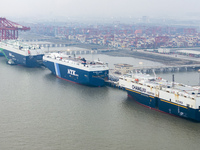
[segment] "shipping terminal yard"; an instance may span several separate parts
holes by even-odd
[[[30,27],[23,26],[4,18],[0,18],[1,22],[1,40],[18,39],[18,41],[41,48],[44,53],[63,52],[68,55],[75,56],[89,54],[95,55],[96,54],[104,54],[112,56],[131,57],[162,63],[165,66],[149,66],[139,61],[140,66],[134,66],[131,64],[118,64],[116,61],[115,68],[110,68],[109,79],[107,82],[110,85],[119,86],[117,80],[118,82],[120,76],[132,72],[139,72],[151,74],[160,73],[171,72],[192,71],[200,69],[200,51],[198,47],[200,46],[200,33],[198,33],[198,28],[181,26],[179,27],[168,27],[164,26],[160,27],[157,26],[131,25],[116,24],[108,26],[80,26],[76,24],[73,26],[54,26],[41,24],[35,25],[35,24]],[[26,31],[19,34],[18,31]]]
[[[141,71],[145,73],[152,73],[152,71],[158,72],[179,71],[186,71],[195,69],[198,70],[200,66],[200,52],[198,48],[200,44],[200,39],[198,29],[194,27],[164,27],[166,26],[161,27],[153,26],[125,25],[117,23],[112,28],[112,25],[108,26],[82,27],[76,24],[73,26],[59,26],[43,25],[39,24],[28,27],[23,26],[6,19],[7,18],[1,18],[1,40],[15,39],[33,45],[37,45],[43,49],[45,53],[62,51],[70,55],[91,54],[105,54],[115,56],[131,57],[149,60],[159,62],[166,65],[165,67],[161,66],[150,67],[145,64],[138,66],[133,66],[133,71]],[[22,31],[26,31],[19,34],[18,31]],[[7,25],[11,25],[9,29]]]
[[[184,1],[180,0],[172,1],[146,0],[136,1],[132,0],[120,1],[88,0],[44,1],[4,0],[0,12],[0,92],[0,150],[94,150],[163,150],[176,149],[189,150],[199,149],[200,145],[200,62],[200,1]]]
[[[155,30],[155,34],[148,35],[145,30],[139,29],[140,25],[135,26],[131,25],[133,32],[126,31],[121,29],[127,26],[121,24],[112,28],[101,26],[87,28],[84,26],[77,27],[77,26],[61,28],[60,26],[48,25],[43,24],[34,29],[35,24],[20,25],[4,18],[0,18],[0,36],[1,40],[0,44],[1,82],[1,107],[1,114],[2,141],[1,145],[5,149],[13,148],[18,149],[41,149],[45,147],[52,149],[113,149],[140,149],[145,141],[141,141],[135,148],[136,142],[147,137],[151,149],[155,149],[155,145],[158,145],[158,139],[151,147],[154,131],[158,131],[157,138],[165,138],[159,149],[163,149],[163,144],[170,145],[165,141],[170,139],[174,143],[174,138],[182,141],[183,137],[194,146],[196,142],[195,139],[199,139],[198,133],[200,118],[200,49],[198,43],[198,30],[184,30],[176,29],[180,33],[179,37],[175,37],[174,33],[167,35],[163,35],[166,30]],[[184,38],[196,38],[193,42],[189,41],[190,44],[181,45],[180,36],[184,42]],[[175,47],[169,46],[172,39]],[[148,45],[150,38],[153,42]],[[149,149],[148,146],[142,149]],[[99,148],[95,145],[100,144]],[[179,42],[179,46],[175,45]]]
[[[155,69],[156,72],[163,71],[161,72],[176,71],[187,71],[200,68],[200,52],[193,50],[194,48],[189,49],[188,47],[183,53],[180,48],[176,49],[163,48],[159,48],[157,51],[152,49],[133,49],[135,50],[126,49],[112,48],[104,46],[91,44],[77,43],[79,42],[69,40],[65,40],[47,36],[35,35],[34,33],[33,35],[29,34],[29,39],[25,39],[26,35],[26,33],[19,38],[19,39],[24,42],[31,44],[36,44],[43,48],[43,49],[46,53],[53,52],[65,52],[69,55],[95,54],[104,54],[114,56],[132,57],[154,61],[162,63],[166,65],[165,67],[161,66],[149,67],[150,66],[141,65],[141,67],[133,67],[133,71],[139,70],[137,71],[146,70],[151,70]],[[141,71],[143,72],[152,73],[152,71]]]

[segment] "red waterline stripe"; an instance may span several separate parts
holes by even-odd
[[[165,112],[155,108],[153,108],[149,106],[143,104],[134,99],[131,95],[128,94],[128,97],[133,98],[131,99],[135,100],[136,103],[147,108],[157,111],[162,113],[167,114],[172,116],[181,118],[181,117],[176,115]]]
[[[84,85],[79,83],[66,79],[62,78],[58,76],[55,76],[58,78],[69,82],[81,85]]]
[[[79,83],[66,79],[62,78],[58,76],[55,76],[58,78],[66,81],[80,85],[86,85],[84,84]],[[96,87],[100,87],[102,86],[98,86]]]

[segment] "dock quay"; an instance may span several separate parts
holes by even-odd
[[[138,67],[133,67],[133,70],[130,72],[140,72],[149,74],[153,74],[154,72],[157,73],[171,72],[175,72],[192,71],[199,70],[200,68],[200,64],[193,64],[191,65],[185,65],[169,66],[151,66],[147,67],[149,66],[144,67],[146,66],[140,67],[142,66]],[[122,73],[116,73],[116,70],[114,69],[110,69],[109,72],[109,77],[107,81],[106,80],[106,85],[109,86],[120,89],[124,90],[124,87],[120,87],[118,81],[119,81],[119,77],[124,74]]]
[[[86,46],[80,47],[83,46],[76,43],[72,43],[68,42],[67,43],[63,42],[58,42],[41,41],[33,40],[31,41],[27,41],[28,43],[32,45],[36,45],[42,48],[45,53],[52,52],[66,52],[67,55],[82,54],[96,54],[100,53],[107,52],[117,51],[119,49],[112,48],[98,47],[94,47]],[[27,42],[25,41],[21,40],[23,41],[21,42]]]
[[[27,40],[21,39],[22,42],[27,43],[31,45],[36,45],[44,50],[44,52],[49,52],[66,51],[68,55],[79,54],[95,54],[105,52],[110,52],[118,50],[119,49],[102,46],[96,45],[90,45],[79,43],[75,41],[70,41],[48,37],[44,37],[40,39],[31,39]]]
[[[48,53],[49,52],[64,52],[68,55],[72,55],[76,54],[74,55],[89,54],[98,54],[100,53],[110,51],[108,52],[113,51],[117,51],[114,49],[96,49],[98,50],[93,49],[89,49],[83,48],[72,46],[69,46],[65,47],[43,47],[44,52]]]
[[[189,71],[196,70],[200,69],[200,64],[193,64],[189,65],[185,65],[169,66],[157,66],[141,67],[133,67],[133,71],[135,72],[139,71],[143,73],[150,73],[157,72],[155,73],[166,72],[172,72],[185,71]]]

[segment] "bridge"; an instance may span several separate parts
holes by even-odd
[[[193,64],[189,65],[185,65],[169,66],[151,66],[147,67],[143,66],[142,68],[142,66],[138,67],[133,67],[133,71],[139,71],[143,73],[150,73],[157,72],[155,73],[164,72],[170,72],[183,71],[198,70],[200,69],[200,64]]]

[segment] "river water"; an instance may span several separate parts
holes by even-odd
[[[199,149],[200,145],[199,141],[200,137],[200,124],[180,118],[161,113],[144,107],[138,104],[133,100],[127,97],[127,92],[110,87],[96,88],[75,84],[59,79],[52,75],[48,69],[42,68],[28,68],[17,65],[11,66],[5,63],[5,57],[0,57],[0,133],[0,149],[5,150],[133,150],[149,150],[188,149]],[[84,57],[100,58],[103,61],[108,62],[111,69],[115,63],[126,63],[136,65],[140,63],[151,65],[163,65],[158,63],[133,58],[121,57],[115,57],[104,55],[88,55]],[[180,73],[175,73],[175,77],[176,81],[191,85],[199,84],[199,74],[195,72],[182,72]],[[172,73],[159,74],[159,76],[166,78],[170,81]]]

